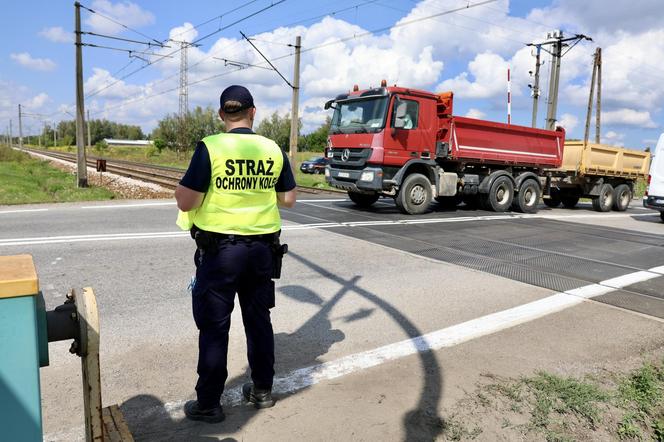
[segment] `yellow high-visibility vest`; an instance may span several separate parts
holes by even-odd
[[[201,206],[189,212],[179,212],[177,225],[184,230],[189,230],[194,224],[200,229],[211,232],[240,235],[253,235],[274,233],[281,229],[281,221],[277,203],[275,187],[283,167],[282,151],[274,141],[256,134],[244,134],[222,133],[207,137],[202,140],[208,149],[211,166],[211,178],[209,187]]]

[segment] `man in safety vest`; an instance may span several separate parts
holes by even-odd
[[[245,87],[234,85],[225,89],[221,95],[219,115],[225,124],[227,132],[206,137],[197,145],[188,169],[175,192],[179,212],[177,224],[184,230],[190,230],[197,246],[195,255],[196,279],[192,292],[193,315],[199,334],[198,380],[196,386],[197,399],[185,403],[185,413],[188,419],[219,423],[224,417],[220,401],[227,375],[227,357],[230,322],[237,292],[247,340],[247,353],[252,382],[245,384],[242,390],[245,399],[257,408],[266,408],[275,405],[271,394],[274,372],[274,338],[270,315],[275,299],[274,278],[280,277],[281,259],[288,248],[279,242],[281,221],[278,207],[293,207],[296,201],[295,180],[287,157],[275,142],[254,133],[252,128],[256,111],[251,94]]]

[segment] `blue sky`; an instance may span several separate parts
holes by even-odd
[[[287,78],[292,78],[292,49],[284,45],[301,34],[303,49],[317,48],[303,53],[301,111],[305,131],[314,129],[326,118],[322,103],[356,83],[363,87],[376,86],[383,77],[391,83],[430,90],[454,90],[456,114],[506,121],[506,69],[511,68],[513,80],[513,123],[530,125],[531,107],[529,70],[534,69],[534,60],[525,44],[544,39],[546,32],[559,27],[568,35],[577,32],[592,36],[595,42],[581,42],[563,58],[558,118],[572,137],[582,137],[593,52],[597,46],[603,47],[603,142],[639,148],[653,144],[662,129],[662,103],[664,99],[664,71],[657,62],[664,56],[664,6],[660,0],[611,1],[587,0],[581,9],[573,0],[521,1],[499,0],[475,7],[479,0],[377,0],[302,1],[286,0],[202,41],[202,46],[189,49],[190,106],[216,106],[220,91],[230,83],[246,83],[255,95],[260,118],[275,112],[290,112],[290,89],[275,72],[254,68],[238,70],[213,57],[264,65],[262,58],[241,38],[239,31],[256,38],[255,44],[270,58]],[[25,119],[26,132],[36,132],[44,120],[69,119],[74,101],[74,47],[70,40],[74,26],[74,2],[34,1],[4,4],[3,46],[0,55],[0,130],[4,131],[11,117],[16,133],[18,103],[42,117]],[[127,53],[87,47],[83,49],[86,94],[101,91],[85,101],[93,117],[140,125],[148,132],[164,114],[178,112],[179,52],[122,79],[146,64],[142,59],[130,59]],[[101,13],[82,11],[83,30],[143,41],[149,37],[162,41],[170,37],[194,40],[279,1],[196,2],[91,0],[81,3]],[[86,35],[83,41],[144,52],[147,46]],[[549,61],[545,55],[538,123],[543,126]],[[197,28],[192,27],[238,7],[242,8]],[[468,9],[432,18],[425,17],[470,5]],[[139,32],[120,28],[102,14]],[[156,50],[160,55],[174,52],[176,47]],[[343,38],[344,42],[322,47]]]

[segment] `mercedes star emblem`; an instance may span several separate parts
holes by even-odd
[[[341,160],[345,162],[348,161],[348,160],[350,156],[350,150],[347,148],[343,150],[341,156]]]

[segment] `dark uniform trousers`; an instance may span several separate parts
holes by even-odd
[[[261,240],[248,240],[242,239],[220,241],[217,253],[204,252],[201,260],[198,250],[195,255],[196,267],[196,281],[193,291],[193,316],[199,331],[199,357],[197,370],[199,377],[196,387],[197,398],[202,408],[218,407],[228,374],[227,367],[228,340],[235,295],[238,294],[247,343],[247,356],[254,386],[264,389],[271,388],[274,374],[274,340],[270,311],[275,302],[275,288],[272,279],[272,251],[269,243]]]

